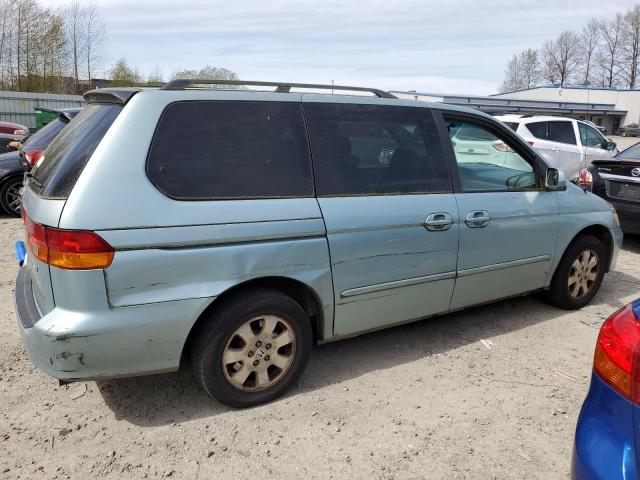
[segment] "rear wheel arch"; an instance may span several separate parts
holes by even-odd
[[[298,280],[287,277],[272,276],[252,279],[233,286],[216,297],[201,313],[189,332],[182,351],[182,359],[188,358],[191,345],[201,326],[224,304],[257,289],[268,289],[278,291],[291,298],[302,307],[309,319],[313,334],[314,342],[322,339],[324,320],[322,304],[316,292],[308,285]]]

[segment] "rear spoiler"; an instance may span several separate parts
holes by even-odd
[[[92,103],[105,103],[120,104],[124,105],[132,96],[141,91],[141,88],[123,88],[115,89],[105,88],[103,89],[96,89],[88,91],[83,95],[84,100],[89,104]]]

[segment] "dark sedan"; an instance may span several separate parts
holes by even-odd
[[[591,182],[590,188],[593,193],[607,200],[615,207],[620,219],[622,228],[625,233],[640,234],[640,143],[624,150],[611,159],[601,160],[595,160],[589,168],[590,178],[586,178],[581,174],[581,184],[586,186]]]
[[[22,188],[24,173],[36,164],[49,144],[81,109],[65,109],[58,111],[59,117],[51,122],[27,139],[22,145],[18,151],[0,154],[0,211],[3,210],[13,216],[20,216],[20,192]]]
[[[621,136],[626,137],[636,137],[640,136],[640,124],[636,123],[632,123],[624,126],[625,127],[620,127],[616,133]]]

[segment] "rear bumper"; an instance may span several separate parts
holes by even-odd
[[[610,203],[614,206],[619,216],[622,230],[626,233],[633,234],[640,234],[640,204],[631,204],[613,201],[609,199]]]
[[[634,414],[637,407],[620,395],[594,374],[592,378],[590,390],[581,410],[576,431],[571,477],[575,480],[625,480],[637,478],[637,470],[634,439]]]
[[[24,346],[32,362],[40,369],[52,377],[67,381],[118,377],[177,370],[185,342],[193,323],[211,299],[193,299],[127,307],[109,308],[93,312],[83,312],[67,310],[57,307],[41,317],[33,298],[30,275],[24,266],[20,271],[16,282],[15,309]]]

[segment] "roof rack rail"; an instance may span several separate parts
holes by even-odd
[[[200,84],[225,85],[250,86],[270,86],[277,87],[275,91],[279,93],[289,93],[292,88],[324,89],[354,91],[359,91],[372,93],[380,98],[398,99],[397,97],[389,93],[379,89],[337,85],[312,84],[279,82],[253,81],[212,79],[176,79],[164,84],[161,88],[163,90],[185,90],[189,85]]]

